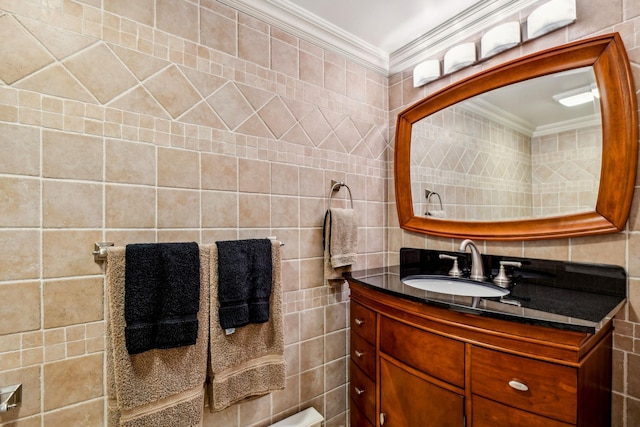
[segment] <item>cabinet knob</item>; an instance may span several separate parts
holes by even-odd
[[[509,386],[518,391],[525,392],[529,390],[528,386],[525,384],[515,379],[508,382]]]
[[[360,388],[356,386],[357,387],[353,387],[355,388],[355,392],[359,395],[362,395],[365,391],[365,390]]]
[[[386,417],[386,414],[381,412],[379,417],[380,421],[380,425],[384,425]]]
[[[356,318],[355,321],[356,325],[361,326],[363,323],[364,325],[364,320]]]
[[[354,351],[354,352],[357,357],[360,358],[364,355],[364,352],[361,352],[357,350]]]

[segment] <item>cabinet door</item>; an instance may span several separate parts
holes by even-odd
[[[380,358],[380,390],[381,425],[388,427],[417,427],[462,427],[464,423],[464,397],[458,394],[435,385],[411,373],[385,358]]]

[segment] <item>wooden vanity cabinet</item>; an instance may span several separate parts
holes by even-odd
[[[351,336],[350,375],[351,427],[414,426],[530,427],[609,426],[611,418],[611,357],[612,329],[610,321],[594,334],[526,324],[468,314],[428,305],[383,293],[351,281]]]

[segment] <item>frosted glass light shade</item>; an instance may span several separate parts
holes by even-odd
[[[527,17],[527,35],[528,39],[532,39],[548,33],[576,21],[577,17],[576,12],[576,4],[575,0],[552,0],[537,8]]]
[[[435,59],[433,60],[428,60],[421,63],[416,66],[413,71],[413,83],[414,87],[418,87],[423,85],[427,83],[440,77],[440,61]]]
[[[451,48],[444,56],[444,73],[450,73],[470,65],[476,61],[476,46],[474,42],[469,42]]]
[[[521,40],[520,25],[519,21],[514,21],[502,24],[486,32],[481,41],[481,57],[486,58],[490,57],[519,44]]]

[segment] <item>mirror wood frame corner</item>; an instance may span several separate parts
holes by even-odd
[[[571,43],[534,53],[483,71],[446,87],[419,101],[400,113],[397,117],[394,159],[394,173],[396,204],[400,227],[408,231],[453,238],[473,238],[481,240],[526,240],[574,237],[617,232],[623,230],[628,218],[634,191],[638,158],[638,115],[634,81],[626,51],[619,33],[612,33]],[[418,216],[414,214],[411,190],[410,165],[411,131],[413,124],[419,120],[467,98],[504,86],[533,78],[587,66],[593,67],[599,92],[602,121],[602,157],[600,182],[595,209],[589,212],[551,217],[505,221],[459,221]]]

